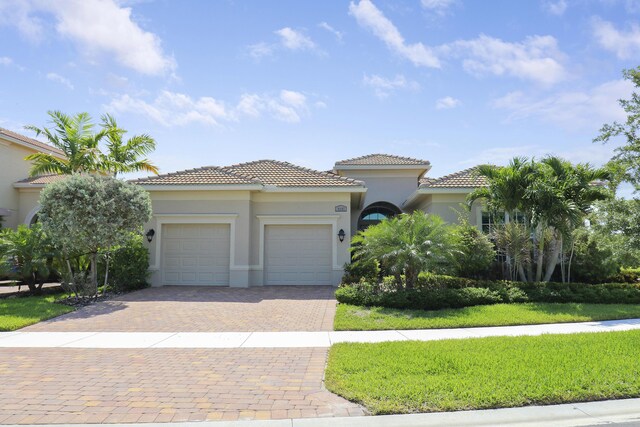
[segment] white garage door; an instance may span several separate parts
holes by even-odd
[[[332,285],[332,229],[330,225],[267,225],[265,229],[265,285]]]
[[[163,283],[167,285],[208,285],[227,286],[229,282],[230,244],[230,226],[226,224],[168,224],[163,226],[162,233],[162,259]]]

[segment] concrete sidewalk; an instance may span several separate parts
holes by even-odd
[[[530,407],[436,413],[381,416],[289,419],[258,421],[227,421],[171,423],[144,423],[144,427],[391,427],[457,427],[490,426],[531,427],[545,426],[564,427],[615,425],[635,426],[640,425],[640,399],[623,399],[606,401]],[[141,424],[108,424],[113,427],[140,427]],[[73,427],[97,427],[99,424],[78,424]],[[39,427],[57,427],[60,425],[39,425]]]
[[[640,319],[628,319],[609,321],[537,325],[443,329],[372,331],[293,332],[22,332],[18,331],[0,333],[0,348],[146,348],[299,348],[304,347],[325,348],[339,342],[363,342],[368,343],[411,340],[424,341],[502,336],[532,336],[546,334],[566,334],[590,332],[607,332],[640,329]]]

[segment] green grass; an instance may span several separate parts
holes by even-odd
[[[362,404],[375,414],[405,413],[481,409],[636,397],[640,397],[640,365],[638,358],[640,347],[640,330],[631,331],[565,335],[547,335],[535,337],[501,337],[423,342],[395,342],[372,344],[341,343],[330,348],[328,364],[325,374],[327,389],[348,399]]]
[[[54,317],[73,311],[73,307],[55,303],[55,300],[61,295],[50,295],[46,296],[17,297],[0,299],[0,331],[11,331]]]
[[[407,310],[373,307],[363,307],[344,304],[339,304],[334,322],[334,330],[373,330],[446,328],[535,324],[576,322],[633,318],[640,318],[640,305],[626,304],[590,304],[568,303],[525,303],[521,304],[500,304],[453,309],[428,311],[422,310]]]

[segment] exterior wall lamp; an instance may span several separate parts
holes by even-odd
[[[155,234],[155,230],[153,229],[149,229],[147,233],[146,232],[146,237],[148,242],[151,243]]]
[[[345,238],[345,231],[342,229],[340,229],[338,233],[338,237],[340,242],[343,242]]]

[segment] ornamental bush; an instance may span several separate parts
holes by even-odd
[[[142,234],[133,233],[129,235],[129,240],[123,245],[112,249],[109,253],[103,255],[109,257],[109,269],[107,282],[114,290],[124,292],[142,289],[149,286],[147,281],[149,276],[149,252],[144,242]],[[104,279],[106,263],[104,257],[100,263],[99,275],[102,282]]]

